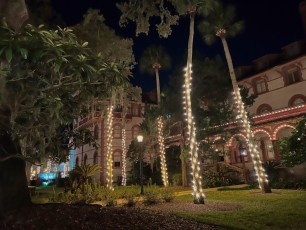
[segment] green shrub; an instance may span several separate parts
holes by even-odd
[[[146,205],[150,205],[158,203],[160,199],[160,190],[158,186],[154,185],[150,186],[148,186],[144,192],[144,204]]]
[[[116,199],[119,198],[118,193],[116,193],[113,189],[109,189],[109,188],[104,187],[100,190],[102,191],[102,195],[103,199],[106,203],[106,206],[109,207],[116,206],[117,204]]]
[[[175,196],[174,191],[172,189],[168,188],[162,188],[164,189],[160,190],[160,192],[162,199],[166,202],[170,202],[174,200]]]
[[[227,186],[231,184],[230,171],[227,171],[226,169],[222,169],[218,172],[212,170],[208,170],[203,173],[203,187],[206,188],[210,188],[223,186]]]
[[[181,173],[177,173],[175,174],[174,174],[172,178],[172,182],[173,186],[181,186],[182,184],[182,174]]]
[[[137,203],[137,196],[139,195],[139,191],[138,187],[133,186],[131,187],[126,187],[122,193],[122,198],[123,198],[127,201],[126,206],[130,207],[134,207]]]

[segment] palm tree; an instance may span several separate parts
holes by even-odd
[[[151,46],[147,48],[146,48],[143,53],[140,60],[140,70],[142,73],[146,72],[150,74],[155,74],[156,82],[157,103],[159,106],[160,102],[160,87],[159,72],[162,67],[164,70],[169,69],[169,68],[171,64],[171,60],[169,55],[164,48],[165,47],[159,46]]]
[[[160,88],[159,71],[162,67],[165,69],[169,69],[171,60],[170,57],[162,46],[152,46],[145,49],[141,58],[140,64],[140,68],[141,72],[155,73],[156,81],[157,101],[158,107],[160,104]],[[158,128],[158,134],[157,132],[158,137],[159,149],[161,161],[161,165],[163,182],[164,186],[168,186],[168,180],[167,167],[165,157],[164,134],[163,135],[164,127],[164,123],[163,119],[160,115],[156,120]]]
[[[191,160],[191,164],[193,179],[193,189],[194,203],[204,203],[204,195],[202,190],[202,186],[200,172],[199,162],[199,158],[196,140],[196,129],[195,124],[193,119],[191,99],[191,83],[192,61],[193,47],[194,33],[195,15],[198,13],[202,15],[207,16],[218,3],[214,0],[170,0],[180,15],[184,15],[188,14],[190,19],[189,29],[188,50],[187,61],[184,85],[185,91],[183,98],[183,102],[185,110],[187,117],[187,122],[189,137],[190,152]]]
[[[127,151],[126,142],[126,120],[125,120],[129,105],[132,100],[137,102],[141,101],[141,89],[138,87],[133,87],[129,84],[125,86],[118,89],[117,96],[116,100],[118,100],[118,104],[117,102],[116,104],[121,106],[122,129],[122,186],[126,186],[127,179],[126,174],[126,155]]]
[[[220,5],[216,8],[214,13],[208,16],[208,18],[199,25],[199,30],[203,33],[204,41],[209,44],[211,44],[216,40],[216,36],[220,38],[222,42],[233,87],[237,105],[239,113],[241,115],[244,128],[247,138],[247,142],[250,150],[256,173],[258,175],[258,179],[259,185],[263,192],[267,193],[272,192],[268,184],[267,176],[260,162],[260,158],[255,141],[253,134],[250,128],[250,124],[245,107],[244,103],[242,102],[239,87],[237,83],[232,60],[228,46],[226,38],[235,36],[242,30],[243,26],[243,21],[234,22],[235,20],[235,8],[232,6],[224,7]]]

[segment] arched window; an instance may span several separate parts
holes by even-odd
[[[132,127],[132,139],[135,139],[140,131],[140,127],[137,125],[136,125]]]
[[[99,139],[99,126],[97,125],[95,125],[94,132],[94,136],[95,140]]]
[[[121,166],[121,155],[120,151],[115,151],[113,155],[114,168],[120,168]]]
[[[306,96],[305,96],[301,94],[297,94],[290,98],[289,103],[288,101],[288,106],[291,107],[292,107],[305,104],[306,102]]]
[[[270,112],[272,111],[272,107],[270,105],[266,104],[261,104],[257,109],[257,110],[256,114],[259,115],[265,114]]]
[[[85,154],[84,159],[85,160],[83,161],[85,166],[87,164],[87,160],[88,158],[87,154]]]
[[[93,164],[97,164],[98,162],[98,152],[96,151],[95,150],[93,160]]]
[[[122,137],[122,129],[120,124],[115,124],[113,127],[113,138],[116,139],[121,139]]]

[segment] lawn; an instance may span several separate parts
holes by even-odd
[[[175,215],[181,217],[194,220],[201,222],[222,226],[228,229],[246,229],[250,230],[255,229],[290,229],[299,230],[306,229],[306,191],[296,190],[278,190],[274,189],[270,194],[261,193],[258,189],[254,189],[240,190],[242,189],[218,191],[215,189],[204,190],[206,197],[205,201],[207,205],[228,205],[228,207],[241,207],[230,211],[223,211],[225,210],[215,211],[203,208],[203,210],[195,212],[193,210],[179,211],[179,208],[175,206],[171,212]],[[32,197],[33,203],[48,203],[51,196],[63,191],[63,189],[54,187],[42,187],[36,189],[36,195]],[[176,197],[176,202],[184,202],[193,203],[191,193],[185,189],[179,188],[175,188],[176,194],[181,194]],[[128,187],[117,187],[114,191],[121,193],[121,190],[132,189]],[[160,206],[162,210],[164,206]],[[145,191],[148,189],[145,186]]]
[[[271,194],[264,194],[257,190],[240,190],[218,191],[209,191],[205,192],[207,204],[212,203],[223,203],[240,205],[241,209],[234,211],[206,211],[194,213],[192,212],[174,212],[175,215],[207,223],[211,223],[231,229],[270,229],[306,229],[306,191],[292,190],[278,190],[274,189]],[[192,197],[186,195],[176,198],[180,200],[190,200],[192,203]]]

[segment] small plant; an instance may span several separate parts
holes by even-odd
[[[175,196],[174,191],[172,189],[168,188],[165,188],[161,190],[161,195],[162,199],[166,202],[170,202],[174,200]]]
[[[132,188],[127,188],[123,191],[123,195],[121,196],[127,201],[126,206],[130,207],[134,207],[135,206],[137,202],[137,201],[136,197],[137,199],[138,193],[139,193],[138,188],[130,187]]]
[[[116,200],[118,197],[117,193],[114,192],[114,190],[104,187],[103,187],[101,191],[102,191],[102,195],[103,199],[106,203],[107,208],[108,207],[112,207],[117,205],[117,201]]]
[[[158,186],[148,186],[144,194],[144,204],[147,205],[157,204],[158,203],[160,199],[159,200],[160,195],[160,191]]]

